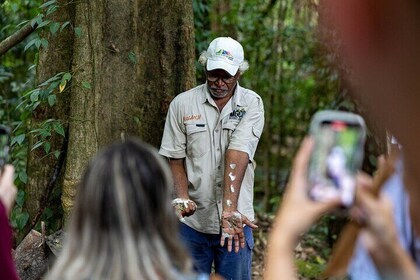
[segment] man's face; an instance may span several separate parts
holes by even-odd
[[[217,69],[210,71],[206,71],[207,86],[211,95],[214,99],[221,99],[232,95],[235,88],[240,75],[238,70],[235,76],[232,76],[227,72],[221,69]]]

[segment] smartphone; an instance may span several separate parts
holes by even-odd
[[[364,157],[364,147],[366,135],[366,128],[365,123],[362,117],[356,114],[341,111],[325,110],[316,113],[312,118],[310,126],[310,133],[315,141],[308,168],[308,192],[311,199],[318,201],[327,201],[331,199],[339,198],[341,202],[342,208],[349,208],[353,205],[355,196],[356,182],[355,175],[360,168]]]
[[[0,170],[2,170],[3,166],[8,162],[10,145],[9,143],[10,135],[10,128],[6,126],[2,125],[0,125]]]

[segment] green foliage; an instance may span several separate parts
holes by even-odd
[[[8,52],[0,57],[0,123],[11,126],[13,129],[11,140],[11,150],[10,159],[15,168],[16,172],[15,183],[19,189],[16,204],[11,216],[11,222],[12,226],[19,230],[25,226],[30,216],[24,211],[23,206],[25,197],[24,185],[28,182],[28,177],[26,171],[26,166],[28,146],[26,135],[31,113],[21,108],[16,109],[23,92],[27,91],[34,86],[35,74],[35,67],[27,67],[37,61],[37,55],[35,51],[30,50],[26,51],[24,45],[38,37],[34,34]],[[39,12],[38,7],[42,1],[16,0],[1,1],[0,8],[0,27],[0,40],[10,35],[29,21],[29,20],[22,21],[22,19],[31,19],[36,17]],[[41,39],[37,44],[42,45]],[[32,45],[35,45],[35,41],[33,41]]]
[[[321,276],[324,269],[324,265],[318,264],[311,261],[306,261],[298,259],[296,262],[298,273],[300,275],[306,279],[320,279]]]
[[[26,198],[25,185],[28,181],[26,170],[26,164],[29,150],[42,149],[46,156],[51,155],[58,158],[61,152],[52,149],[50,139],[55,134],[65,138],[64,124],[60,120],[48,119],[35,126],[31,122],[32,115],[39,106],[43,105],[51,107],[57,105],[57,95],[67,89],[72,77],[72,73],[59,73],[35,86],[35,72],[38,62],[38,50],[48,48],[50,38],[68,27],[72,28],[76,33],[81,33],[69,22],[54,22],[48,16],[57,11],[59,7],[56,0],[44,2],[40,1],[27,1],[7,0],[0,3],[0,27],[0,38],[5,38],[27,23],[37,28],[23,43],[18,45],[0,58],[0,123],[10,125],[13,129],[11,140],[11,160],[16,169],[16,177],[15,182],[19,190],[17,202],[11,216],[12,225],[19,231],[27,224],[29,217],[23,207]],[[49,215],[48,208],[42,217],[48,219],[57,219],[56,215]],[[30,134],[34,137],[35,143],[30,147],[28,141]],[[58,214],[60,209],[54,209]]]

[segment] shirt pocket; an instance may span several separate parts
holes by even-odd
[[[223,129],[223,133],[226,138],[228,144],[231,141],[229,141],[238,124],[239,124],[239,120],[235,120],[237,119],[233,120],[229,120],[224,123],[223,123],[222,127]]]
[[[187,155],[191,158],[199,158],[205,155],[210,149],[210,138],[207,132],[208,128],[206,124],[197,124],[185,124],[186,129],[187,141]]]

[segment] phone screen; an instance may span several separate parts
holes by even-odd
[[[315,134],[315,146],[309,164],[309,194],[312,199],[319,201],[327,201],[333,198],[340,198],[343,207],[348,207],[353,204],[355,191],[355,174],[360,167],[363,153],[364,132],[359,124],[348,123],[341,121],[323,121],[320,125]]]
[[[8,160],[9,150],[9,134],[6,128],[2,127],[0,127],[0,168],[1,168],[6,164]]]

